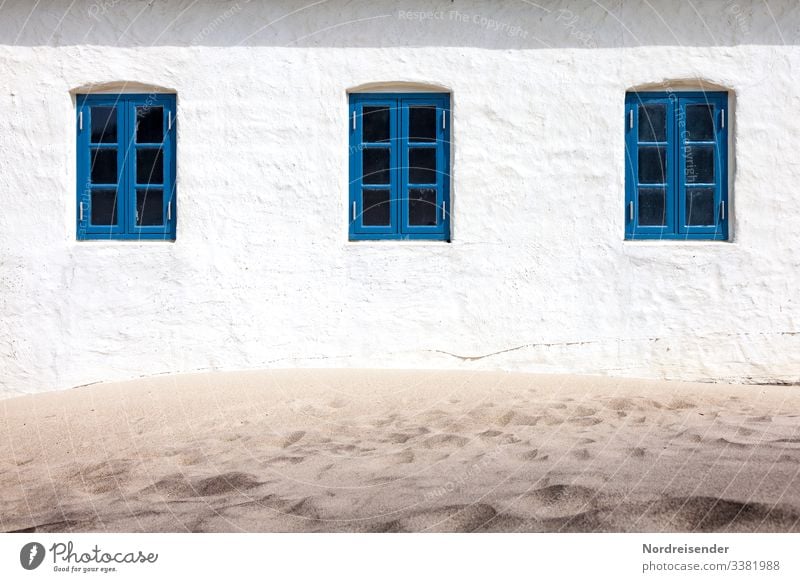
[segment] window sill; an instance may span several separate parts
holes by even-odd
[[[625,239],[622,241],[625,246],[689,246],[708,246],[735,245],[734,240],[712,239],[638,239],[634,240],[630,239]]]

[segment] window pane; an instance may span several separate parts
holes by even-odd
[[[638,221],[640,226],[662,226],[666,224],[666,190],[663,188],[639,188]]]
[[[639,106],[638,127],[638,139],[643,142],[666,141],[666,104],[647,104]]]
[[[426,106],[409,107],[409,141],[430,142],[436,141],[436,107]]]
[[[365,106],[363,109],[363,142],[388,142],[390,138],[390,110],[385,106],[375,106],[371,107]]]
[[[136,168],[136,181],[140,184],[159,184],[163,183],[163,153],[161,149],[151,149],[138,149],[136,156],[137,165]]]
[[[715,191],[711,188],[693,188],[687,189],[686,200],[686,210],[687,224],[690,226],[713,226],[715,223],[715,210],[714,197]]]
[[[434,148],[409,148],[409,182],[416,184],[431,184],[437,182],[437,171],[436,156],[437,150]]]
[[[362,151],[363,171],[363,183],[368,184],[390,184],[390,150],[387,148],[367,148]]]
[[[136,226],[159,226],[163,224],[163,190],[157,189],[137,189],[136,214]]]
[[[696,105],[686,105],[686,131],[688,132],[687,139],[690,141],[714,141],[714,106],[710,104],[698,104]]]
[[[661,184],[666,183],[666,148],[659,146],[646,146],[639,148],[638,159],[638,171],[640,183],[655,184]]]
[[[685,146],[686,181],[688,184],[699,183],[715,183],[714,154],[714,146]]]
[[[371,189],[362,191],[362,223],[366,226],[386,226],[390,225],[390,192],[388,189],[374,190]]]
[[[93,189],[91,192],[91,206],[90,221],[92,225],[117,225],[117,218],[116,189]]]
[[[91,123],[90,138],[92,143],[117,143],[117,112],[116,107],[104,106],[91,107]]]
[[[409,224],[415,226],[425,225],[426,226],[435,226],[437,223],[438,210],[437,201],[437,189],[428,188],[426,189],[410,189],[408,202]]]
[[[105,149],[91,149],[91,157],[90,161],[91,165],[90,174],[92,183],[99,184],[117,184],[117,148],[107,148]]]
[[[163,129],[164,125],[163,121],[164,115],[163,108],[159,106],[144,106],[136,108],[136,143],[161,143],[163,140]]]

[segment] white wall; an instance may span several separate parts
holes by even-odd
[[[237,2],[44,0],[39,3],[7,0],[0,13],[0,394],[41,391],[145,375],[207,369],[313,366],[473,368],[763,382],[800,380],[800,192],[800,48],[800,9],[794,0],[692,2],[556,2],[422,1]],[[731,187],[733,242],[624,242],[624,93],[632,85],[683,79],[707,81],[729,88],[735,98]],[[347,88],[387,81],[433,83],[450,89],[453,97],[453,243],[433,242],[347,242]],[[89,84],[134,81],[175,90],[179,97],[177,242],[76,242],[74,91]],[[442,10],[423,22],[408,19],[407,10]]]

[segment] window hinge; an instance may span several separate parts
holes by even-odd
[[[725,220],[726,215],[725,214],[725,203],[726,202],[722,201],[720,203],[720,212],[721,220]]]
[[[633,117],[633,109],[629,110],[629,128],[632,129],[633,129],[633,122],[634,124]]]
[[[357,111],[353,110],[352,115],[352,129],[355,130],[356,128],[356,112]]]
[[[82,200],[79,204],[79,220],[82,221],[83,221],[84,217],[83,205],[83,201]]]
[[[446,201],[443,200],[442,205],[442,221],[445,221],[446,219]]]
[[[170,200],[168,204],[167,215],[167,220],[170,221],[171,221],[172,215],[171,211],[172,201]]]
[[[632,201],[630,201],[629,204],[629,218],[632,222],[634,218],[634,205]]]
[[[79,130],[83,131],[83,113],[81,110],[79,113]]]
[[[172,116],[171,111],[168,111],[168,130],[171,130],[172,128],[173,123],[172,122]]]
[[[356,203],[354,200],[352,203],[352,220],[355,221],[356,219]]]
[[[442,129],[445,130],[446,128],[446,123],[447,111],[445,110],[443,110],[442,121]]]
[[[721,111],[721,126],[724,130],[725,126],[725,111],[723,108]]]

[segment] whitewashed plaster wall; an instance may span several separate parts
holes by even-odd
[[[681,2],[611,1],[376,1],[267,2],[169,1],[6,0],[0,14],[0,395],[60,389],[82,384],[193,370],[286,367],[370,367],[490,369],[749,382],[800,381],[800,9],[794,0]],[[728,88],[735,103],[730,137],[735,160],[731,170],[732,242],[624,242],[624,94],[630,86],[679,82]],[[428,83],[451,91],[453,102],[453,242],[347,242],[347,90],[379,82]],[[76,242],[74,93],[92,84],[136,82],[178,93],[178,225],[176,242]]]

